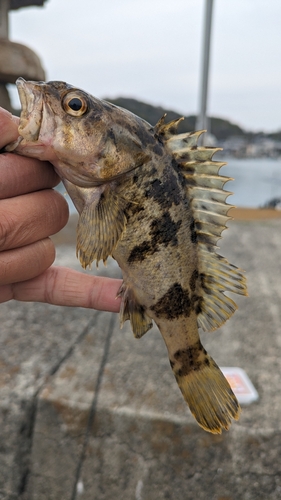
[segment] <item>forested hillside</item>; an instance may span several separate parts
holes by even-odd
[[[167,112],[167,116],[166,120],[172,120],[183,116],[174,111],[165,109],[161,107],[157,107],[131,98],[120,97],[116,99],[104,98],[109,102],[127,109],[149,122],[150,124],[155,125],[160,118]],[[238,126],[226,120],[219,118],[212,118],[210,120],[210,131],[219,140],[225,139],[230,136],[241,136],[246,135],[246,132]],[[179,132],[191,131],[195,130],[196,115],[184,116],[185,119],[179,124]]]

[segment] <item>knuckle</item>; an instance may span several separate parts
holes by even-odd
[[[48,194],[52,203],[50,203],[50,209],[48,215],[49,218],[56,230],[60,230],[66,223],[68,219],[69,215],[69,211],[68,204],[64,196],[57,192],[52,190]]]
[[[57,269],[55,268],[50,268],[49,272],[47,276],[46,282],[44,299],[46,303],[53,303],[54,301],[54,294],[57,287],[58,275]]]
[[[13,232],[13,221],[11,216],[6,212],[7,213],[1,213],[0,218],[0,251],[1,251],[5,250],[8,246],[8,241],[10,237]]]

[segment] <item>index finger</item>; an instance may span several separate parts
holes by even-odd
[[[119,312],[121,299],[117,298],[118,292],[122,283],[122,280],[84,274],[74,270],[57,266],[52,266],[39,276],[26,281],[0,286],[0,302],[4,302],[12,299],[20,301],[32,301],[49,303],[54,305],[91,308],[98,310]]]
[[[2,153],[0,156],[0,199],[7,198],[46,188],[51,188],[55,186],[59,183],[60,179],[54,171],[50,163],[28,158],[22,157],[15,154],[7,153]],[[0,107],[0,150],[8,144],[16,140],[18,136],[18,125],[19,119],[4,109]]]

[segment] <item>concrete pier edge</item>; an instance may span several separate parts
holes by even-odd
[[[239,311],[217,332],[202,335],[202,342],[220,366],[239,366],[245,370],[259,393],[260,400],[244,408],[240,420],[220,436],[212,436],[199,428],[183,401],[171,371],[162,338],[155,327],[140,340],[134,339],[128,323],[120,332],[117,315],[89,310],[10,302],[0,306],[1,333],[0,374],[1,399],[0,404],[1,431],[0,454],[0,499],[51,500],[133,499],[140,500],[184,499],[215,500],[278,500],[281,494],[280,448],[281,444],[280,411],[281,286],[279,278],[281,269],[281,220],[232,222],[222,241],[220,253],[247,271],[250,298],[238,298]],[[71,226],[56,238],[58,264],[79,268],[75,255]],[[118,277],[120,271],[112,262],[104,272]]]

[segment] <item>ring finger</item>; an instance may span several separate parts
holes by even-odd
[[[55,256],[55,252],[53,242],[48,238],[36,242],[21,248],[17,248],[9,251],[0,252],[0,303],[4,300],[1,296],[2,292],[2,286],[8,284],[24,281],[35,277],[44,272],[53,263]]]

